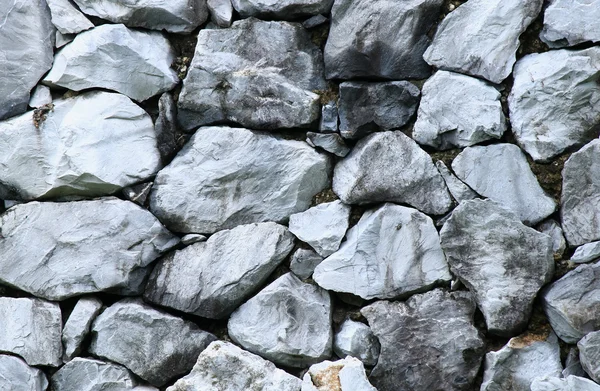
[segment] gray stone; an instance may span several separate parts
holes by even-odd
[[[240,307],[231,316],[228,323],[228,333],[232,340],[244,348],[277,364],[293,367],[304,367],[321,361],[331,356],[332,348],[332,315],[331,300],[328,292],[316,286],[301,281],[290,272],[277,279]]]
[[[62,328],[61,311],[58,304],[38,299],[0,297],[0,347],[0,352],[12,353],[20,356],[31,366],[45,366],[58,367],[63,363],[61,359],[62,353],[61,334]]]
[[[313,197],[329,185],[330,161],[328,157],[317,152],[304,142],[282,139],[271,135],[238,128],[218,127],[206,127],[198,130],[170,165],[160,171],[156,177],[150,199],[151,211],[174,231],[188,233],[212,233],[242,224],[267,221],[285,222],[291,214],[307,210]]]
[[[443,227],[440,233],[441,243],[453,274],[457,275],[473,294],[485,318],[490,333],[502,336],[512,336],[526,328],[531,313],[533,302],[540,288],[551,280],[554,272],[554,263],[552,249],[552,241],[550,237],[522,224],[516,215],[492,200],[474,200],[461,203],[454,211]]]
[[[79,34],[75,39],[56,54],[52,68],[43,80],[44,84],[57,87],[62,87],[76,91],[93,88],[102,88],[119,92],[137,101],[143,101],[153,96],[174,88],[179,80],[171,65],[176,58],[169,42],[161,33],[129,29],[123,25],[105,24]]]
[[[228,29],[201,29],[198,35],[198,44],[178,101],[178,118],[183,128],[189,130],[202,125],[233,122],[249,128],[258,129],[300,128],[310,126],[318,121],[320,112],[319,95],[312,91],[326,89],[323,74],[322,56],[319,48],[313,44],[307,31],[296,23],[262,21],[251,18],[236,22]]]
[[[586,373],[596,382],[600,382],[600,331],[595,331],[589,333],[580,340],[577,344],[580,353],[579,355],[581,364]]]
[[[531,384],[536,377],[561,377],[562,366],[560,358],[560,349],[556,335],[551,332],[547,335],[525,335],[513,338],[500,350],[487,353],[485,361],[483,382],[480,391],[502,391],[506,390],[523,391],[530,391]]]
[[[52,22],[57,29],[62,34],[76,34],[94,27],[94,24],[87,19],[71,2],[70,0],[46,0],[50,9]]]
[[[0,48],[2,48],[2,55],[0,59],[0,120],[25,112],[30,98],[30,92],[40,79],[52,66],[55,35],[55,29],[51,22],[51,14],[45,0],[39,0],[21,1],[17,0],[0,0]]]
[[[29,102],[29,106],[33,108],[40,108],[48,104],[52,103],[52,96],[49,87],[42,85],[37,85],[33,91],[30,98]]]
[[[484,353],[484,343],[473,323],[475,304],[468,292],[456,292],[450,293],[437,289],[426,293],[415,295],[405,302],[396,302],[380,301],[363,308],[361,312],[367,319],[374,333],[381,343],[381,353],[377,364],[371,373],[370,380],[379,391],[396,391],[400,389],[408,391],[437,390],[444,391],[473,390],[474,380],[478,372]]]
[[[113,0],[74,0],[84,13],[107,20],[114,23],[122,23],[130,27],[140,27],[157,30],[164,30],[174,33],[190,33],[207,20],[208,12],[205,0],[137,0],[133,1]]]
[[[562,373],[562,377],[566,378],[566,377],[570,376],[587,377],[587,374],[583,368],[580,361],[578,348],[572,346],[569,350]]]
[[[169,163],[176,154],[178,149],[177,110],[172,93],[164,93],[160,98],[158,102],[159,114],[155,124],[155,130],[157,138],[157,146],[161,156],[161,160],[165,165]]]
[[[181,242],[181,243],[185,245],[189,245],[200,242],[203,242],[207,240],[207,237],[203,235],[199,234],[187,234],[182,237]]]
[[[197,361],[190,374],[178,380],[173,386],[169,387],[166,391],[247,391],[251,390],[270,391],[300,391],[301,380],[277,368],[274,364],[240,348],[228,342],[217,341],[211,343],[199,356]]]
[[[437,168],[444,180],[447,186],[450,193],[457,203],[478,198],[480,196],[463,182],[454,175],[448,168],[443,161],[437,161],[435,164]]]
[[[162,259],[154,269],[147,284],[144,298],[150,302],[207,318],[218,319],[226,317],[263,284],[269,276],[291,251],[294,245],[293,235],[289,233],[286,227],[273,223],[260,223],[238,226],[230,230],[226,230],[215,233],[205,242],[195,244],[170,254]]]
[[[600,386],[592,381],[581,377],[573,376],[570,376],[563,378],[552,377],[540,378],[535,379],[531,384],[531,391],[600,391]]]
[[[163,385],[176,376],[184,374],[191,370],[197,357],[216,337],[211,334],[199,329],[195,324],[157,310],[137,300],[125,299],[114,304],[97,317],[92,326],[92,340],[88,351],[95,355],[123,365],[141,378],[158,387]]]
[[[554,220],[548,219],[539,224],[536,228],[541,232],[545,233],[550,236],[551,236],[553,245],[553,252],[559,256],[563,256],[562,255],[566,249],[567,244],[562,229],[558,223]]]
[[[595,242],[587,243],[577,248],[571,257],[569,262],[578,263],[584,263],[596,260],[600,257],[600,240]]]
[[[423,84],[421,101],[419,106],[417,119],[414,125],[412,136],[415,141],[441,150],[466,147],[488,140],[501,138],[506,129],[506,121],[500,101],[500,92],[495,88],[482,80],[452,72],[438,71]]]
[[[367,300],[376,298],[383,299],[391,299],[405,297],[413,293],[426,290],[439,283],[449,282],[451,278],[443,251],[440,245],[440,238],[431,218],[414,209],[387,203],[377,208],[366,211],[357,224],[348,231],[347,239],[338,251],[327,258],[316,267],[313,278],[321,287],[338,292],[350,293]]]
[[[472,189],[481,195],[496,201],[517,214],[521,221],[528,225],[535,225],[553,213],[556,209],[556,202],[546,194],[539,184],[528,163],[525,155],[517,145],[504,143],[485,146],[466,147],[452,162],[452,168],[455,174]]]
[[[24,361],[17,357],[6,355],[0,355],[0,389],[9,391],[13,390],[18,391],[45,391],[48,386],[47,378],[41,370],[28,366]]]
[[[233,16],[233,7],[230,0],[207,0],[208,10],[211,16],[211,21],[220,27],[225,28],[230,27],[232,22]]]
[[[586,42],[600,42],[600,29],[596,22],[600,19],[600,3],[596,0],[551,0],[545,10],[544,17],[544,25],[540,35],[541,40],[552,48],[568,46],[572,46]]]
[[[321,117],[319,126],[319,130],[324,133],[334,132],[332,133],[338,132],[338,122],[339,120],[338,115],[338,111],[337,102],[331,101],[322,106]]]
[[[393,202],[409,204],[425,213],[440,215],[448,211],[452,204],[452,200],[442,177],[434,165],[431,157],[411,139],[399,131],[374,133],[359,141],[348,156],[343,159],[335,166],[333,178],[333,190],[345,204],[368,204],[378,202]]]
[[[154,182],[148,182],[124,188],[123,191],[123,195],[129,200],[141,206],[144,206],[152,188]]]
[[[350,150],[340,135],[336,133],[321,133],[307,132],[307,137],[306,142],[310,145],[314,147],[318,147],[339,157],[346,157]]]
[[[300,278],[303,279],[307,279],[312,276],[313,272],[317,265],[323,261],[323,258],[312,249],[297,249],[292,255],[290,261],[290,271]]]
[[[306,391],[336,390],[337,391],[377,391],[377,389],[370,384],[367,378],[363,363],[357,359],[352,357],[348,357],[334,362],[326,361],[312,365],[304,375],[301,390]]]
[[[325,13],[329,13],[334,2],[333,0],[280,0],[276,1],[268,0],[232,0],[233,6],[242,18],[253,17],[279,19],[290,20]]]
[[[92,323],[102,308],[102,302],[96,298],[91,297],[79,299],[65,323],[62,333],[63,353],[63,361],[67,362],[71,360],[81,352],[83,342],[88,335]]]
[[[116,199],[102,199],[90,201],[51,203],[30,202],[12,207],[0,217],[0,282],[50,300],[61,300],[82,294],[105,291],[125,295],[140,295],[151,263],[163,253],[177,244],[179,239],[166,230],[151,213],[130,202]]]
[[[421,79],[429,76],[431,70],[422,57],[431,40],[426,35],[437,21],[443,0],[411,0],[402,2],[383,0],[337,0],[332,9],[331,28],[325,48],[324,56],[327,79],[373,78],[399,80],[404,79]]]
[[[439,25],[432,43],[425,52],[423,58],[431,65],[441,69],[454,71],[484,78],[495,83],[499,83],[509,76],[511,72],[516,59],[516,53],[520,43],[518,38],[536,18],[541,10],[543,0],[522,1],[518,0],[470,0],[457,8],[445,17]]]
[[[341,325],[339,329],[334,336],[333,349],[336,355],[341,358],[348,356],[355,357],[368,366],[374,366],[377,362],[379,357],[381,346],[377,338],[368,325],[347,319]]]
[[[62,34],[58,31],[56,31],[55,40],[55,46],[56,48],[60,48],[73,41],[76,36],[76,34]]]
[[[600,124],[600,86],[597,82],[600,78],[600,48],[593,47],[585,50],[554,50],[544,53],[527,55],[518,61],[514,69],[514,82],[508,101],[512,130],[519,145],[536,161],[548,161],[571,147],[580,146],[598,136],[598,128]]]
[[[305,29],[312,29],[316,27],[320,26],[328,22],[329,20],[328,18],[321,14],[310,17],[302,23],[302,24]]]
[[[407,81],[375,82],[344,82],[339,85],[339,103],[340,133],[344,138],[359,139],[370,133],[381,130],[391,130],[400,128],[406,124],[415,113],[419,102],[420,90],[413,84]]]

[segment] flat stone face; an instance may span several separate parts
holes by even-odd
[[[368,379],[362,362],[354,357],[349,357],[336,361],[324,361],[320,363],[312,365],[304,375],[302,385],[302,391],[337,390],[342,391],[377,391],[377,389],[370,384]]]
[[[594,381],[599,382],[600,380],[600,331],[596,331],[588,334],[581,339],[577,344],[580,354],[581,364],[585,371]]]
[[[571,257],[569,262],[578,263],[583,263],[592,261],[600,258],[600,240],[595,242],[587,243],[577,248]]]
[[[412,0],[406,1],[370,0],[337,0],[333,5],[331,27],[325,48],[324,56],[327,79],[375,78],[396,80],[405,79],[421,79],[429,76],[430,68],[421,57],[430,42],[427,33],[438,19],[442,0]]]
[[[380,207],[365,212],[357,224],[348,231],[347,238],[339,250],[327,258],[317,266],[313,275],[314,280],[322,287],[329,290],[354,294],[368,300],[376,298],[383,299],[390,299],[402,297],[430,288],[437,283],[448,282],[451,278],[438,234],[431,218],[414,209],[388,203]]]
[[[479,197],[479,195],[463,182],[454,175],[448,168],[442,160],[436,161],[435,165],[438,170],[443,178],[447,186],[450,193],[457,203],[464,201],[475,199]]]
[[[179,81],[175,71],[170,68],[175,56],[169,42],[161,33],[129,29],[123,25],[105,24],[79,34],[75,39],[56,54],[52,69],[43,80],[46,85],[62,87],[76,91],[92,88],[101,88],[119,92],[137,101],[143,101],[153,96],[172,89]]]
[[[596,42],[600,41],[600,28],[596,23],[600,17],[600,2],[596,0],[551,0],[544,13],[544,25],[540,35],[541,40],[552,48],[571,46],[586,42]]]
[[[438,71],[424,83],[416,122],[414,126],[412,136],[415,141],[441,150],[466,147],[488,140],[499,139],[506,129],[506,120],[501,107],[500,98],[501,94],[497,89],[482,80],[452,72]]]
[[[48,386],[47,378],[41,370],[28,366],[24,361],[17,357],[6,355],[0,355],[0,389],[7,390],[40,391],[45,391]]]
[[[474,295],[479,307],[485,318],[490,333],[502,336],[511,336],[523,330],[528,323],[533,303],[539,289],[551,280],[554,272],[554,264],[551,238],[547,235],[539,232],[522,224],[516,215],[492,200],[473,200],[461,203],[453,212],[440,232],[441,242],[451,270],[467,287]]]
[[[75,34],[93,28],[94,24],[87,19],[69,0],[47,0],[47,3],[50,9],[52,22],[57,29],[62,34]]]
[[[141,181],[155,174],[160,169],[160,157],[151,117],[124,95],[105,92],[90,92],[71,98],[57,100],[42,120],[34,111],[0,122],[0,198],[26,200],[72,196],[92,197],[112,194],[124,187]]]
[[[342,357],[350,356],[355,357],[361,361],[366,365],[373,366],[377,363],[379,357],[381,346],[377,338],[366,324],[347,319],[341,325],[339,330],[334,336],[334,343],[333,348],[336,355],[341,358]]]
[[[273,223],[261,223],[239,226],[231,230],[220,231],[213,235],[205,242],[192,245],[171,254],[162,259],[154,269],[146,287],[145,298],[150,302],[207,318],[223,318],[231,313],[261,285],[292,250],[295,240],[286,227]]]
[[[207,4],[209,12],[211,16],[211,21],[221,27],[227,28],[231,25],[233,17],[233,7],[230,0],[207,0]]]
[[[358,142],[350,154],[343,159],[335,166],[333,180],[333,190],[345,204],[363,204],[379,202],[389,202],[406,203],[428,214],[442,214],[448,211],[452,204],[452,200],[442,177],[435,167],[430,156],[424,151],[409,137],[398,131],[371,134]]]
[[[0,0],[0,44],[2,55],[0,59],[0,119],[2,119],[25,112],[28,104],[31,90],[42,76],[52,67],[55,29],[51,22],[51,14],[45,0],[32,0],[28,1],[12,0]]]
[[[519,46],[519,37],[536,18],[541,10],[543,0],[522,1],[518,0],[472,0],[461,5],[443,19],[439,24],[431,46],[425,52],[423,57],[429,64],[438,68],[482,77],[495,83],[501,83],[511,72],[516,59],[516,53]]]
[[[377,364],[370,375],[370,381],[380,391],[396,391],[400,389],[409,391],[426,390],[438,390],[449,391],[460,390],[469,391],[473,389],[474,380],[478,372],[484,353],[484,343],[473,323],[475,304],[467,292],[458,292],[448,293],[437,289],[427,293],[415,295],[405,302],[396,302],[380,301],[363,308],[361,312],[367,319],[371,328],[381,343],[381,353]]]
[[[268,0],[232,0],[233,7],[239,13],[241,17],[245,18],[253,16],[261,18],[290,20],[320,14],[325,14],[329,13],[334,2],[333,0],[280,0],[276,1]]]
[[[170,228],[177,232],[210,233],[248,223],[269,221],[286,222],[290,215],[308,209],[314,196],[328,186],[330,174],[330,161],[328,157],[317,152],[304,142],[283,139],[267,134],[238,128],[218,127],[208,127],[199,129],[170,165],[158,172],[150,198],[150,207],[153,213]]]
[[[514,82],[508,100],[512,130],[519,145],[536,161],[548,161],[571,147],[580,146],[598,136],[597,128],[600,124],[600,87],[598,83],[600,76],[600,48],[593,47],[585,50],[554,50],[544,53],[527,55],[517,62],[514,69]]]
[[[192,368],[197,357],[216,337],[211,334],[201,330],[194,324],[190,322],[157,310],[137,300],[125,299],[114,304],[97,317],[92,326],[92,340],[88,351],[95,355],[123,365],[141,378],[158,387],[163,385],[176,376],[188,373]]]
[[[528,163],[525,154],[516,146],[512,144],[494,144],[489,146],[477,146],[464,149],[452,162],[452,167],[457,176],[472,189],[481,195],[497,202],[516,213],[525,224],[532,225],[541,221],[553,213],[557,207],[554,200],[546,194],[539,184]]]
[[[1,282],[49,300],[60,300],[87,293],[106,291],[127,295],[140,294],[149,271],[148,266],[164,252],[177,244],[179,239],[166,230],[152,214],[132,203],[116,199],[103,199],[91,201],[52,203],[31,202],[14,206],[0,217],[0,274]]]
[[[531,384],[531,391],[600,391],[600,385],[599,385],[588,379],[581,377],[573,376],[569,376],[565,378],[549,377],[535,379]]]
[[[210,344],[199,356],[195,365],[190,374],[178,380],[173,386],[169,387],[167,391],[223,390],[234,391],[260,390],[265,391],[300,391],[301,380],[277,368],[274,364],[240,348],[230,343],[222,341],[215,341]]]
[[[102,307],[102,303],[99,299],[92,297],[83,297],[85,298],[79,299],[65,323],[62,333],[63,349],[63,361],[68,362],[81,352],[82,344],[89,332],[90,328],[93,321],[99,313]]]
[[[319,119],[320,110],[319,95],[311,91],[325,89],[321,51],[311,42],[309,33],[298,24],[283,22],[269,22],[252,18],[236,22],[228,29],[201,29],[198,35],[198,44],[178,101],[178,120],[187,131],[202,125],[233,122],[252,129],[270,129],[308,127]]]
[[[325,134],[321,133],[307,132],[307,137],[306,142],[311,146],[320,148],[339,157],[343,157],[347,156],[350,151],[350,149],[346,144],[342,137],[336,133],[327,133]]]
[[[302,279],[306,279],[312,276],[315,268],[318,264],[322,262],[323,258],[312,249],[304,249],[300,248],[295,251],[292,255],[290,259],[290,271],[300,278]]]
[[[301,281],[292,274],[288,273],[280,277],[236,310],[231,316],[228,323],[228,332],[233,341],[248,350],[280,365],[295,367],[304,367],[321,361],[331,356],[332,348],[331,300],[328,292],[316,286]]]

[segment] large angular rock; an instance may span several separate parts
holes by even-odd
[[[283,139],[267,134],[237,128],[219,127],[208,127],[199,129],[170,165],[158,172],[150,198],[150,206],[153,213],[172,229],[178,232],[211,233],[248,223],[269,221],[286,222],[290,215],[308,209],[314,196],[328,186],[330,174],[330,159],[325,155],[317,152],[304,142]]]
[[[528,163],[525,154],[515,144],[494,144],[487,146],[477,146],[464,149],[452,162],[452,168],[456,175],[472,189],[481,195],[497,202],[516,213],[525,224],[532,225],[538,223],[553,213],[557,207],[554,200],[546,194],[539,184]]]
[[[552,48],[571,46],[586,42],[600,42],[600,28],[596,23],[600,18],[600,3],[596,0],[551,0],[545,10],[544,17],[544,25],[540,35],[541,40]]]
[[[336,165],[333,178],[333,190],[345,204],[366,204],[378,202],[389,202],[406,203],[426,213],[439,215],[448,211],[452,204],[452,200],[442,177],[435,167],[430,156],[424,151],[409,137],[398,131],[371,134],[358,142],[350,154]]]
[[[509,76],[511,72],[516,59],[516,53],[519,46],[519,37],[536,18],[541,10],[543,0],[523,1],[519,0],[470,0],[457,8],[445,17],[439,25],[432,43],[425,52],[423,57],[429,64],[438,68],[482,77],[495,83],[499,83]]]
[[[157,148],[152,119],[147,113],[124,95],[106,92],[91,92],[74,97],[54,101],[52,108],[40,117],[40,111],[31,111],[0,123],[0,198],[26,200],[72,196],[90,197],[113,194],[124,187],[141,181],[155,174],[160,168],[160,156]]]
[[[304,375],[302,383],[302,391],[320,391],[324,390],[349,391],[378,391],[368,381],[363,364],[360,360],[352,357],[348,357],[334,362],[326,361],[312,365]]]
[[[208,12],[206,0],[139,0],[133,1],[111,0],[74,0],[84,13],[107,20],[113,23],[121,23],[131,27],[141,27],[156,30],[164,30],[174,33],[190,33],[207,20]]]
[[[244,348],[277,364],[294,367],[304,367],[321,361],[331,356],[332,348],[331,300],[328,292],[316,286],[302,282],[292,274],[288,273],[280,277],[236,310],[231,316],[228,323],[228,332],[232,340]]]
[[[55,38],[55,29],[51,22],[51,16],[50,11],[45,0],[32,0],[28,1],[10,0],[0,0],[0,48],[2,48],[2,55],[0,59],[0,120],[26,111],[31,89],[35,86],[40,78],[51,68],[53,60],[53,49]]]
[[[166,230],[152,214],[132,203],[116,199],[103,199],[91,201],[56,203],[45,203],[33,202],[14,206],[0,217],[0,282],[50,300],[60,300],[87,293],[106,291],[127,295],[140,294],[149,271],[148,266],[163,253],[178,243],[179,239]]]
[[[390,80],[413,79],[421,79],[429,76],[430,69],[423,59],[422,56],[430,42],[427,33],[437,21],[443,0],[411,0],[402,2],[383,0],[337,0],[333,5],[331,28],[325,48],[324,56],[327,79],[377,78]]]
[[[208,241],[192,245],[171,254],[161,260],[151,274],[144,297],[150,302],[207,318],[223,318],[230,314],[262,284],[291,251],[294,245],[293,235],[289,233],[286,227],[273,223],[259,223],[239,226],[231,230],[221,231],[211,236]]]
[[[370,375],[370,381],[380,391],[396,391],[400,389],[408,391],[436,390],[449,391],[461,390],[468,391],[472,390],[474,380],[478,372],[484,353],[484,343],[473,323],[475,304],[467,292],[456,292],[450,293],[437,289],[424,294],[415,295],[405,302],[395,302],[379,301],[364,308],[360,311],[367,319],[373,331],[381,343],[381,353],[377,364]]]
[[[52,22],[57,29],[62,34],[76,34],[94,27],[94,24],[87,19],[69,0],[46,0],[50,9]]]
[[[199,329],[195,324],[157,310],[137,300],[125,299],[114,304],[97,317],[92,326],[92,340],[88,351],[95,355],[123,365],[141,378],[156,386],[162,386],[174,377],[189,372],[199,354],[212,342],[216,339],[213,335]]]
[[[431,218],[414,209],[387,203],[381,207],[365,212],[357,224],[348,231],[347,239],[338,251],[327,258],[316,267],[313,278],[321,287],[338,292],[350,293],[368,300],[375,298],[386,299],[405,297],[413,293],[425,290],[440,282],[449,282],[451,278],[437,231]]]
[[[102,303],[99,299],[92,297],[87,297],[79,299],[65,323],[62,333],[63,351],[63,361],[68,362],[81,352],[83,342],[88,335],[92,323],[102,308]]]
[[[233,6],[242,18],[252,17],[291,20],[318,14],[325,14],[329,13],[333,4],[334,0],[280,0],[276,1],[266,0],[232,0]]]
[[[537,378],[531,383],[530,391],[600,391],[600,385],[599,385],[588,379],[575,376],[568,376],[564,378],[553,377]]]
[[[48,384],[47,378],[41,370],[28,366],[24,361],[17,357],[6,355],[0,355],[0,389],[10,391],[10,390],[37,391],[46,391]]]
[[[424,83],[416,122],[413,128],[412,136],[415,141],[442,150],[459,147],[467,147],[491,139],[499,139],[506,129],[506,121],[500,101],[500,92],[495,88],[482,80],[452,72],[438,71]]]
[[[129,29],[123,25],[105,24],[79,34],[75,39],[56,54],[52,68],[43,80],[46,85],[62,87],[76,91],[92,88],[102,88],[119,92],[137,101],[143,101],[153,96],[173,89],[179,80],[176,73],[170,67],[176,57],[168,41],[161,33]]]
[[[587,374],[596,382],[600,382],[600,331],[594,331],[583,337],[577,344],[580,354],[581,365]]]
[[[479,195],[463,182],[454,175],[448,168],[442,160],[436,161],[435,165],[438,170],[443,178],[447,186],[450,193],[457,203],[468,200],[479,198]]]
[[[61,359],[62,353],[61,335],[62,327],[61,312],[59,304],[37,299],[0,297],[0,347],[0,352],[6,352],[18,355],[24,359],[30,366],[48,366],[57,367],[63,363]],[[0,381],[4,374],[0,371]]]
[[[536,161],[548,161],[571,147],[579,146],[598,136],[598,127],[600,123],[600,86],[597,82],[600,78],[600,48],[592,47],[584,50],[554,50],[544,53],[527,55],[517,62],[514,69],[514,83],[508,100],[512,130],[519,145]]]
[[[189,130],[202,125],[234,122],[246,127],[257,129],[269,129],[307,127],[318,120],[320,112],[319,95],[311,91],[324,89],[322,57],[319,48],[312,43],[309,35],[300,25],[284,22],[268,22],[251,18],[236,22],[228,29],[200,29],[195,53],[178,101],[178,118],[183,127]]]
[[[454,211],[443,227],[440,233],[442,245],[452,272],[465,284],[474,295],[479,307],[485,318],[489,332],[501,336],[512,336],[524,329],[528,322],[534,300],[540,288],[551,280],[554,272],[554,264],[551,238],[547,235],[539,232],[522,224],[516,215],[492,200],[474,200],[461,203]]]
[[[377,362],[379,357],[381,346],[377,338],[366,324],[346,319],[341,325],[339,330],[334,336],[334,340],[333,349],[336,355],[341,358],[348,356],[356,357],[367,366],[374,366]]]

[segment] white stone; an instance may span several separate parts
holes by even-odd
[[[69,0],[46,0],[50,9],[53,24],[61,34],[76,34],[94,27],[94,24],[87,19]]]
[[[102,303],[99,299],[91,297],[79,299],[65,323],[62,333],[63,351],[63,361],[67,362],[71,360],[81,352],[83,342],[89,333],[90,327],[93,321],[99,313],[102,307]]]
[[[42,85],[37,85],[31,94],[29,102],[29,106],[33,108],[39,108],[45,105],[52,103],[52,97],[51,92],[49,87]]]
[[[348,356],[354,357],[358,359],[368,366],[374,366],[378,360],[381,346],[377,338],[373,333],[368,325],[347,319],[341,325],[339,330],[334,336],[334,340],[333,349],[336,355],[341,358]]]
[[[571,257],[569,262],[578,263],[584,263],[596,260],[596,259],[600,258],[600,240],[599,241],[587,243],[577,248]]]
[[[536,378],[531,384],[531,391],[600,391],[600,385],[588,379],[575,376],[568,376],[565,378],[552,377]]]
[[[544,25],[540,35],[541,40],[552,48],[568,46],[572,46],[586,42],[593,42],[595,43],[600,41],[600,28],[597,23],[600,18],[600,1],[596,0],[550,0],[545,10],[543,21]]]
[[[448,168],[443,161],[438,161],[434,164],[442,176],[447,186],[450,193],[457,203],[470,200],[475,199],[479,197],[479,195],[463,182],[454,175]]]
[[[312,365],[304,376],[302,383],[302,391],[319,391],[323,390],[350,391],[377,391],[377,389],[370,384],[367,378],[363,364],[360,360],[352,357],[348,357],[334,362],[326,361]]]
[[[299,248],[292,255],[290,261],[290,268],[291,272],[297,276],[302,279],[307,279],[312,276],[313,272],[317,265],[323,261],[323,258],[312,249],[303,249]]]
[[[27,365],[24,361],[17,357],[6,355],[0,355],[0,389],[8,391],[46,391],[49,382],[43,372],[39,369],[33,368]]]

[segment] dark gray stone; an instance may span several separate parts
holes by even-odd
[[[337,102],[331,101],[322,106],[321,117],[319,126],[319,130],[324,133],[338,132],[338,121],[339,123]]]
[[[314,147],[318,147],[339,157],[345,157],[350,151],[350,149],[340,135],[336,133],[321,133],[307,132],[307,137],[306,142],[310,145]]]
[[[302,24],[305,29],[311,29],[322,25],[328,22],[329,20],[328,18],[321,14],[310,17],[302,23]]]
[[[156,139],[157,147],[160,153],[162,163],[166,165],[170,162],[175,155],[178,149],[177,118],[177,108],[171,93],[164,93],[160,98],[158,104],[159,114],[155,124]]]
[[[307,279],[312,276],[313,272],[317,265],[323,261],[323,258],[312,249],[298,249],[291,255],[290,266],[290,271],[300,278],[303,279]]]

